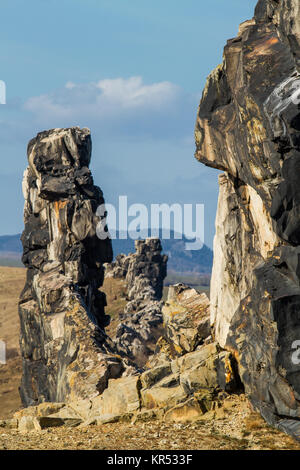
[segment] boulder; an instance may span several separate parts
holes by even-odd
[[[209,300],[205,293],[199,294],[196,290],[182,284],[178,284],[170,287],[169,288],[167,301],[162,310],[164,323],[166,330],[166,337],[174,346],[178,354],[194,351],[198,345],[202,343],[211,334],[210,325]]]
[[[162,379],[171,374],[172,374],[172,367],[170,362],[165,362],[160,365],[147,370],[142,374],[140,378],[141,384],[143,388],[149,388],[154,385]]]
[[[221,351],[217,343],[202,346],[196,351],[185,355],[172,362],[172,370],[175,371],[177,369],[180,375],[180,382],[188,395],[204,389],[214,391],[220,390],[229,391],[236,391],[239,386],[239,381],[235,369],[235,361],[229,352]]]
[[[139,376],[133,376],[129,377],[124,377],[114,380],[109,380],[108,386],[102,394],[102,395],[91,400],[92,405],[89,414],[89,418],[96,417],[102,422],[105,421],[110,423],[112,418],[117,420],[122,416],[132,414],[141,408],[140,398],[139,394],[140,386]]]
[[[34,431],[41,431],[41,427],[38,418],[31,416],[23,416],[18,423],[18,430],[22,433],[26,433]]]
[[[197,399],[196,397],[192,397],[184,402],[179,404],[167,411],[164,417],[164,421],[168,422],[187,423],[193,422],[198,420],[205,413],[210,410],[209,400],[205,401],[203,397],[202,401]]]
[[[141,375],[140,380],[142,387],[141,392],[142,405],[147,409],[162,408],[167,410],[185,401],[191,396],[204,395],[206,398],[210,396],[209,402],[213,401],[213,397],[218,395],[221,390],[231,392],[239,390],[239,379],[236,371],[235,360],[229,352],[221,350],[217,343],[213,343],[206,345],[198,346],[197,350],[179,357],[168,362],[160,362],[155,366],[147,370]],[[206,408],[202,406],[202,415]]]
[[[25,416],[38,417],[50,416],[49,415],[56,413],[60,410],[66,406],[66,404],[64,403],[45,402],[36,406],[32,406],[25,408],[22,409],[14,413],[14,419],[20,420],[20,419]]]
[[[158,408],[167,409],[174,406],[179,403],[185,401],[187,396],[185,391],[181,385],[180,386],[179,377],[175,375],[171,375],[154,386],[148,389],[146,388],[141,390],[141,394],[142,406],[147,409],[153,409]]]
[[[18,427],[18,420],[14,418],[10,419],[2,420],[0,420],[0,428],[15,429],[19,428]]]

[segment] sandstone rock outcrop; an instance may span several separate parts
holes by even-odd
[[[143,240],[137,240],[135,243],[136,252],[127,256],[123,255],[118,255],[116,261],[106,266],[106,276],[111,277],[123,278],[126,283],[128,300],[114,339],[117,351],[124,357],[128,358],[132,361],[139,367],[143,367],[154,350],[157,341],[162,333],[162,325],[163,321],[162,312],[163,302],[161,301],[163,292],[163,282],[167,273],[167,256],[161,254],[162,249],[160,239],[150,239]]]
[[[300,273],[299,269],[300,237],[300,199],[299,186],[300,164],[300,6],[298,0],[260,0],[257,5],[254,18],[242,24],[237,37],[228,41],[224,51],[223,63],[209,76],[199,107],[195,132],[197,159],[204,164],[224,171],[219,180],[220,188],[214,247],[214,262],[211,287],[211,321],[216,339],[222,347],[232,352],[238,361],[240,375],[246,391],[255,407],[269,423],[300,439],[300,362],[293,359],[300,336]]]
[[[112,260],[111,239],[101,240],[96,236],[96,228],[100,220],[96,213],[98,206],[104,203],[102,191],[94,183],[89,167],[91,156],[91,140],[89,129],[70,128],[66,129],[55,129],[39,133],[28,145],[28,167],[24,174],[23,189],[25,200],[24,216],[25,228],[22,237],[24,251],[23,262],[27,268],[27,283],[21,296],[19,308],[21,329],[20,343],[23,361],[23,374],[20,392],[25,406],[45,401],[58,402],[96,396],[106,388],[109,378],[121,376],[124,368],[121,359],[115,354],[113,345],[103,331],[108,319],[104,312],[106,302],[104,294],[99,291],[104,278],[103,264]]]

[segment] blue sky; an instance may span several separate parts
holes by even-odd
[[[0,54],[1,62],[0,79],[7,83],[7,105],[0,105],[0,147],[1,155],[0,182],[1,235],[20,232],[23,227],[22,217],[23,203],[21,188],[22,175],[26,165],[26,148],[28,140],[39,131],[47,128],[77,125],[91,128],[93,143],[92,169],[95,181],[103,190],[107,201],[115,204],[119,195],[128,195],[128,203],[205,203],[205,242],[212,247],[218,189],[217,184],[217,172],[198,163],[194,158],[193,130],[198,104],[206,78],[212,69],[222,61],[222,53],[226,40],[236,35],[239,23],[253,16],[256,0],[189,0],[185,2],[172,0],[13,0],[1,0]]]

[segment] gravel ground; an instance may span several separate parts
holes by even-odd
[[[203,419],[191,424],[171,423],[156,421],[129,423],[117,423],[81,428],[54,428],[23,434],[18,431],[0,428],[0,449],[15,450],[143,450],[246,450],[284,450],[291,449],[300,450],[300,445],[288,436],[266,425],[257,413],[253,412],[246,398],[242,395],[229,397],[224,403],[223,407],[218,410],[217,415],[209,413],[203,416]]]

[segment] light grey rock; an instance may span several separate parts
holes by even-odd
[[[0,420],[0,428],[15,429],[19,428],[18,427],[18,420],[14,418],[10,419],[2,420]]]
[[[89,418],[96,417],[100,419],[104,416],[122,416],[140,410],[141,406],[139,393],[140,385],[139,376],[134,376],[130,377],[123,377],[119,379],[109,380],[108,386],[101,395],[91,400],[92,404],[91,409],[89,414]]]

